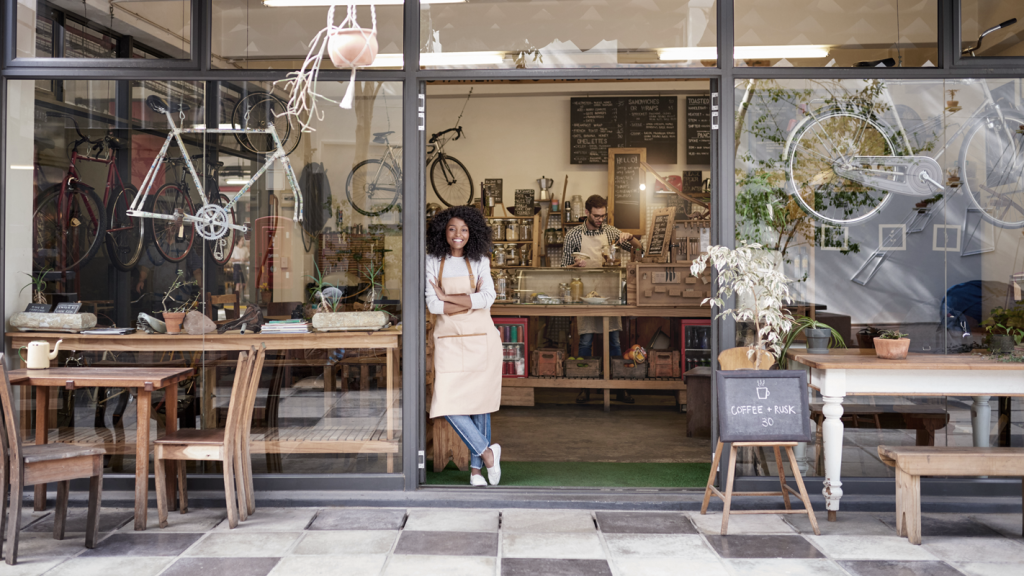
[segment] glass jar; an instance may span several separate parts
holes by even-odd
[[[505,235],[504,239],[507,241],[519,241],[519,228],[517,220],[513,219],[505,220]]]
[[[492,253],[492,265],[497,266],[502,266],[506,265],[506,252],[502,248],[498,247]]]
[[[523,220],[520,225],[520,240],[527,241],[532,240],[533,222],[532,220]]]
[[[524,244],[519,247],[519,261],[522,266],[531,266],[532,246],[529,244]]]
[[[496,296],[496,300],[502,301],[509,300],[508,296],[509,292],[508,287],[508,276],[505,270],[497,270],[492,275],[494,280],[494,284]]]
[[[574,276],[571,281],[569,286],[570,288],[571,300],[574,304],[580,302],[584,292],[583,284],[579,276]]]
[[[549,246],[558,242],[557,237],[558,237],[556,229],[550,228],[545,231],[545,243]]]
[[[490,219],[489,224],[492,229],[493,233],[493,241],[500,241],[504,240],[504,220],[500,219]]]
[[[577,222],[585,215],[584,210],[585,206],[582,197],[579,195],[574,195],[571,200],[572,212],[572,218],[571,222]]]
[[[559,283],[559,296],[565,304],[571,302],[571,291],[569,283]]]

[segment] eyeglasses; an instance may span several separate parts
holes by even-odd
[[[602,220],[607,219],[607,214],[597,215],[591,214],[591,218],[595,220]]]

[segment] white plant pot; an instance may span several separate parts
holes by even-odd
[[[336,67],[343,68],[363,67],[371,65],[374,61],[378,52],[378,45],[375,31],[366,29],[346,28],[332,31],[328,44],[328,50],[331,60]]]

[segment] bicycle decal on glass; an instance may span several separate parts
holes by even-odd
[[[127,215],[153,219],[154,241],[164,257],[172,261],[179,261],[187,255],[191,240],[185,248],[180,247],[192,232],[185,229],[191,224],[195,233],[207,241],[215,241],[215,260],[219,249],[224,259],[228,258],[231,246],[222,241],[234,231],[244,234],[248,231],[247,227],[234,221],[233,214],[235,204],[272,165],[276,160],[280,160],[285,169],[287,181],[296,199],[292,221],[302,222],[302,197],[298,181],[272,121],[259,128],[248,128],[250,118],[245,118],[241,128],[181,128],[174,121],[171,113],[177,113],[184,123],[184,112],[189,109],[187,104],[168,104],[155,95],[147,98],[146,103],[155,112],[164,114],[171,129],[141,186],[141,193],[131,205]],[[221,194],[202,184],[180,135],[210,133],[244,135],[249,142],[273,142],[272,150],[264,150],[270,156],[233,197],[224,202]],[[161,200],[159,192],[168,189],[167,185],[161,187],[148,210],[142,208],[156,179],[160,165],[165,162],[167,152],[172,141],[176,142],[188,172],[203,204],[193,215],[187,191],[179,189]]]

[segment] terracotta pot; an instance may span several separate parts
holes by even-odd
[[[186,312],[163,312],[163,319],[166,325],[167,334],[176,334],[180,333],[183,321],[186,315]]]
[[[331,59],[335,66],[339,68],[365,67],[373,63],[378,52],[378,45],[375,31],[364,29],[347,28],[335,31],[331,34],[328,44],[328,51]]]
[[[906,359],[909,351],[910,341],[909,337],[896,340],[890,339],[876,338],[873,339],[877,357],[883,359]]]

